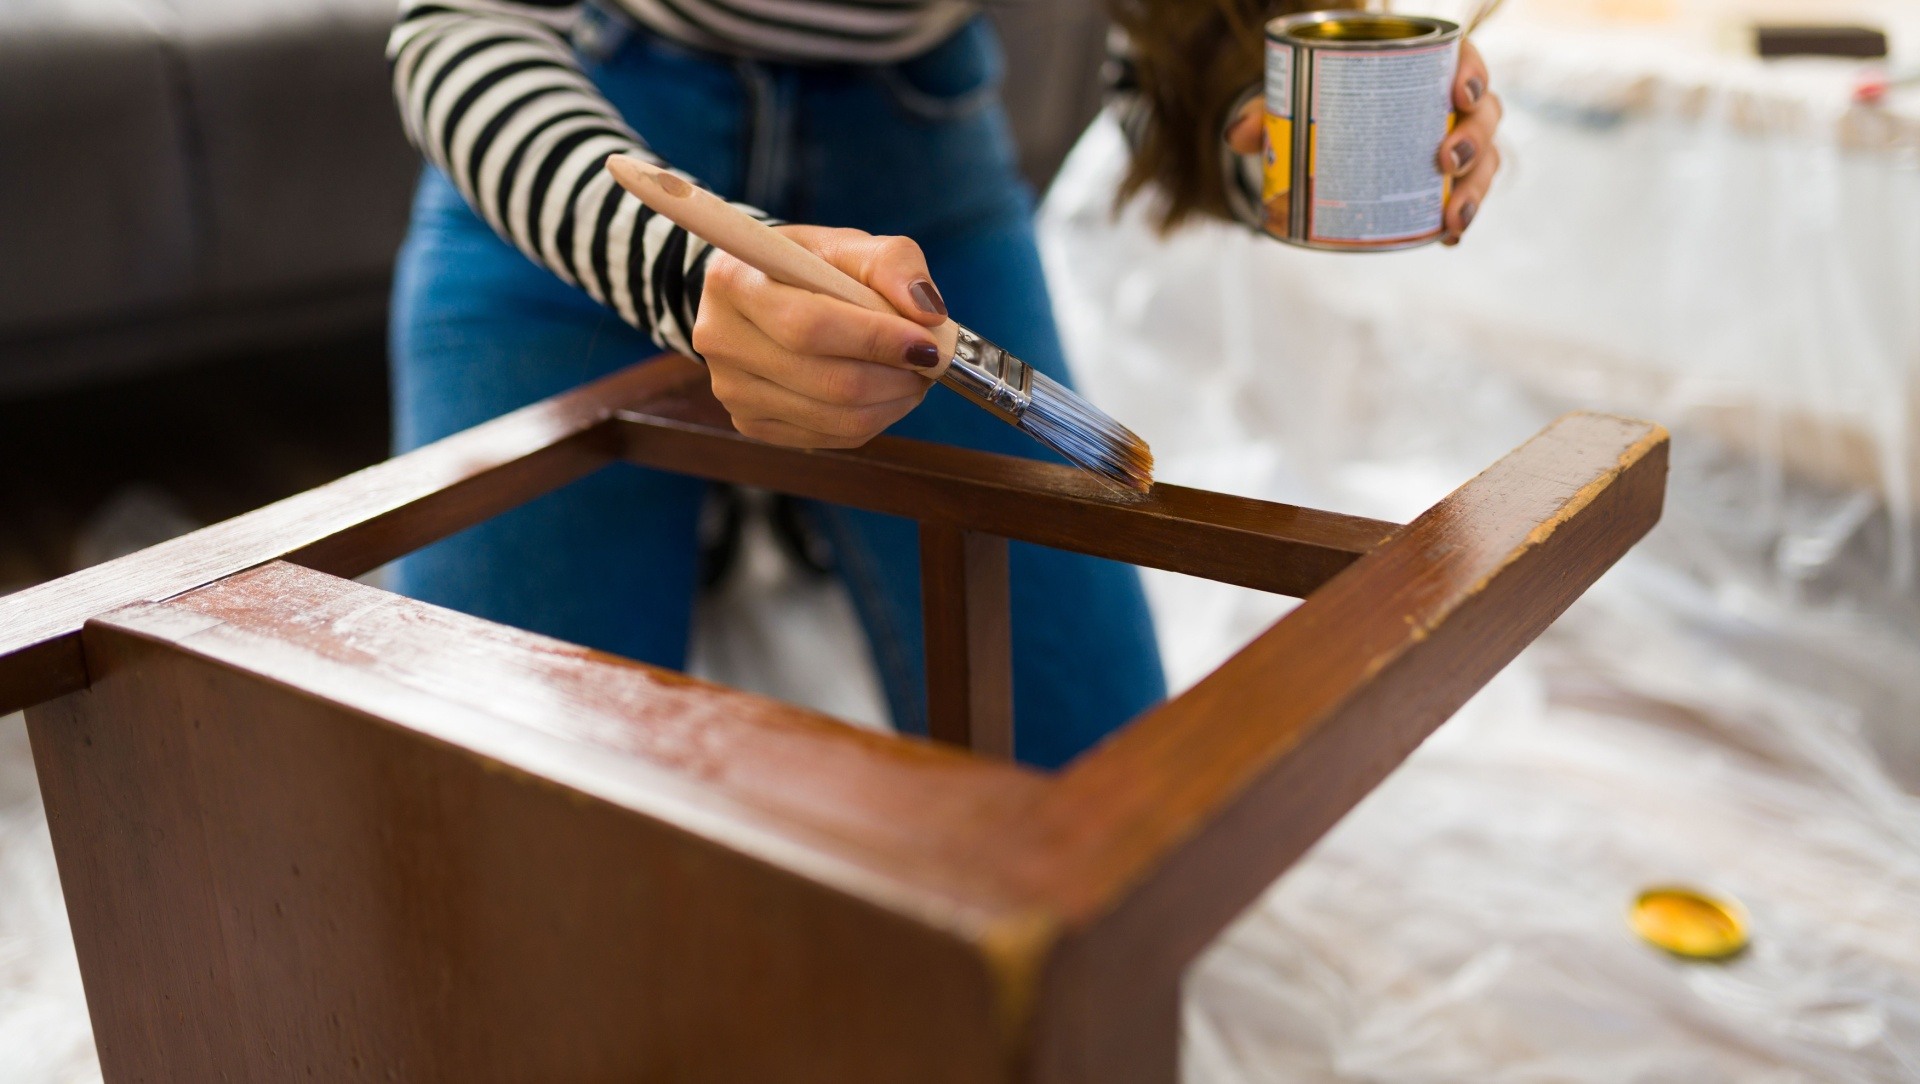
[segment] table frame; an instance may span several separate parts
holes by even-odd
[[[1668,440],[1658,425],[1595,414],[1564,417],[1405,526],[1166,485],[1133,499],[1062,466],[883,438],[852,452],[797,452],[731,433],[694,363],[672,357],[639,365],[283,502],[0,600],[0,712],[25,707],[107,1079],[331,1076],[491,1079],[1170,1081],[1177,1075],[1180,976],[1203,946],[1659,520]],[[932,742],[864,732],[816,713],[426,606],[346,580],[602,467],[621,461],[911,517],[920,522]],[[1034,542],[1305,599],[1205,679],[1051,775],[1013,764],[1006,540]]]

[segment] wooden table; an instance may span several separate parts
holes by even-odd
[[[1566,416],[1406,526],[1169,486],[1129,501],[1067,468],[882,438],[859,452],[800,453],[747,441],[721,425],[697,365],[670,358],[638,366],[254,513],[0,600],[0,712],[25,707],[105,1078],[203,1080],[1173,1081],[1182,971],[1216,933],[1650,528],[1661,512],[1668,444],[1659,426],[1596,414]],[[920,521],[934,743],[865,732],[816,713],[432,607],[344,580],[617,460],[909,516]],[[1204,680],[1053,775],[1011,764],[1005,541],[1010,537],[1306,598],[1301,605]]]

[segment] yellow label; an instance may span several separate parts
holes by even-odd
[[[1292,163],[1292,122],[1290,118],[1269,113],[1265,118],[1265,135],[1266,139],[1263,199],[1269,203],[1286,196],[1291,189]]]

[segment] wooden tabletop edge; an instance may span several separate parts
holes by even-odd
[[[1578,450],[1607,458],[1587,465],[1592,472],[1551,514],[1520,537],[1480,576],[1427,619],[1410,620],[1392,650],[1370,661],[1376,669],[1387,666],[1432,636],[1451,616],[1480,595],[1496,576],[1542,547],[1626,475],[1655,461],[1663,470],[1669,433],[1656,423],[1601,413],[1577,412],[1560,417],[1511,452],[1452,491],[1385,545],[1403,538],[1411,545],[1422,520],[1486,485],[1501,469],[1512,471],[1541,441],[1587,436],[1579,431],[1593,425],[1616,431],[1614,440],[1596,431]],[[1074,890],[1060,897],[1072,929],[1084,928],[1124,900],[1133,888],[1151,879],[1160,861],[1205,830],[1209,818],[1202,816],[1118,866],[1095,860]],[[1055,806],[1051,813],[1026,823],[1085,824],[1088,818],[1073,810],[1098,793],[1128,789],[1129,757],[1114,755],[1137,738],[1122,731],[1107,745],[1097,748],[1067,769],[1062,778],[1065,785],[1042,800]],[[1037,881],[1065,884],[1060,872],[1106,848],[1104,843],[1069,828],[1069,835],[1081,835],[1079,842],[1061,849],[1056,841],[1028,837],[1019,846],[1036,865]],[[1205,805],[1216,810],[1227,808],[1254,777],[1284,763],[1290,754],[1283,750],[1258,770],[1243,764],[1247,780],[1214,793]],[[1661,485],[1631,535],[1623,535],[1616,561],[1658,521]],[[1363,581],[1386,557],[1385,546],[1341,574],[1350,585]],[[1323,605],[1310,598],[1300,609],[1283,618],[1230,660],[1228,665],[1312,607]],[[1304,721],[1290,747],[1295,749],[1310,738],[1319,724]],[[1153,724],[1152,716],[1176,709],[1177,697],[1130,725]]]
[[[242,673],[296,695],[350,711],[378,726],[402,728],[495,770],[608,804],[728,848],[754,860],[912,918],[977,946],[988,963],[1017,969],[1019,950],[1034,940],[1022,931],[1058,924],[1036,914],[1032,900],[1010,898],[997,886],[979,884],[977,892],[958,893],[888,865],[883,854],[817,825],[798,824],[641,756],[530,729],[511,717],[433,696],[428,692],[318,656],[306,649],[160,602],[137,602],[89,620],[88,627],[168,646],[217,667]],[[865,737],[847,724],[850,740]]]
[[[1144,495],[1115,492],[1074,467],[884,435],[860,449],[810,450],[805,456],[884,470],[933,483],[967,487],[1155,520],[1202,523],[1213,529],[1273,541],[1293,542],[1355,555],[1367,552],[1404,526],[1390,521],[1160,482]],[[653,414],[639,408],[616,411],[615,421],[631,430],[658,430],[747,447],[774,447],[707,424]],[[1204,503],[1272,517],[1298,520],[1305,530],[1253,527],[1181,506]],[[1037,488],[1035,477],[1051,484]],[[1033,478],[1010,476],[1010,470]]]
[[[670,356],[643,362],[425,446],[149,548],[0,597],[0,713],[18,710],[85,686],[77,635],[88,619],[132,602],[162,600],[304,550],[311,550],[348,531],[430,497],[460,482],[569,442],[588,439],[620,410],[683,388],[705,370],[685,358]],[[357,492],[365,496],[334,510],[330,503]]]

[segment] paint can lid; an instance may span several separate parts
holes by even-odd
[[[1308,12],[1274,18],[1266,24],[1266,35],[1270,40],[1341,50],[1389,49],[1427,43],[1431,40],[1451,40],[1460,28],[1454,22],[1431,17],[1348,10]]]
[[[1720,960],[1734,956],[1748,945],[1748,920],[1745,910],[1736,902],[1684,886],[1664,885],[1647,888],[1637,895],[1629,912],[1629,923],[1643,940],[1679,957],[1702,960]]]

